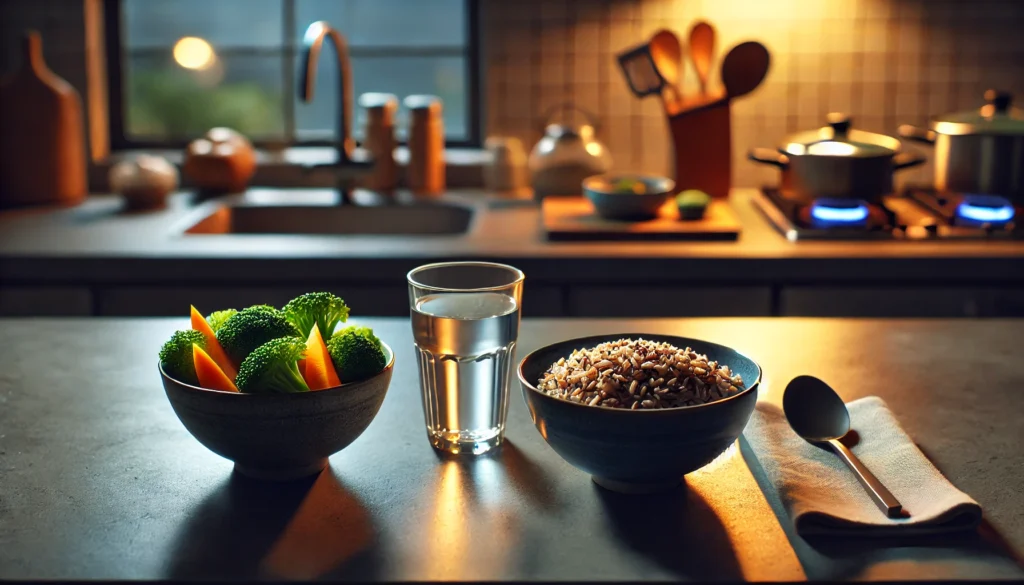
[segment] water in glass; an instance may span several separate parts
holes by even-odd
[[[502,441],[509,400],[509,371],[519,327],[519,314],[516,298],[499,292],[434,293],[417,299],[412,309],[412,325],[417,348],[424,409],[430,440],[435,447],[453,453],[464,451],[481,453],[496,447]]]

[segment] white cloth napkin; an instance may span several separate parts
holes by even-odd
[[[781,408],[764,402],[758,404],[743,434],[794,525],[796,532],[801,535],[820,534],[878,537],[913,534],[935,534],[976,528],[981,521],[982,511],[978,503],[950,483],[929,461],[902,428],[883,400],[876,397],[867,397],[848,403],[852,430],[857,432],[860,441],[850,448],[903,505],[904,517],[891,519],[881,512],[850,469],[829,449],[815,446],[801,439],[790,427]]]

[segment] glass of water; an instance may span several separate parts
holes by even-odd
[[[421,266],[408,273],[412,326],[418,357],[423,406],[429,440],[436,449],[451,453],[484,453],[498,446],[503,440],[509,401],[509,375],[518,334],[524,274],[516,268],[501,264],[481,262],[446,262]]]

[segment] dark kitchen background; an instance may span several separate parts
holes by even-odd
[[[846,237],[841,229],[812,228],[799,235],[766,214],[762,187],[780,183],[779,169],[746,160],[750,147],[777,147],[789,134],[824,127],[828,112],[847,112],[854,128],[894,137],[900,124],[927,125],[930,117],[981,108],[989,88],[1009,93],[1018,109],[1024,93],[1024,2],[1013,0],[433,0],[427,2],[384,0],[14,0],[0,2],[0,72],[11,72],[20,64],[24,31],[40,31],[46,63],[78,91],[86,107],[90,195],[76,210],[5,213],[0,313],[8,314],[177,315],[188,301],[211,306],[283,301],[313,286],[344,292],[371,315],[408,315],[404,274],[425,260],[450,257],[509,261],[529,274],[526,316],[1015,316],[1024,314],[1019,220],[959,229],[951,212],[936,224],[931,210],[918,210],[920,243],[884,222]],[[595,115],[598,140],[612,153],[612,171],[673,177],[673,148],[662,102],[632,95],[615,56],[667,27],[684,39],[693,22],[712,22],[718,35],[710,85],[717,89],[719,64],[729,49],[745,39],[763,42],[771,55],[771,69],[757,90],[731,102],[731,192],[717,194],[728,218],[728,242],[555,242],[541,205],[493,205],[484,181],[487,137],[518,137],[527,153],[539,143],[547,111],[570,101]],[[335,188],[332,172],[308,173],[301,166],[332,159],[337,104],[336,61],[330,54],[320,61],[316,99],[305,105],[297,96],[303,30],[317,19],[327,20],[349,37],[355,96],[370,91],[435,94],[442,99],[448,196],[476,204],[472,222],[452,213],[442,235],[373,232],[390,218],[350,234],[325,217],[319,239],[281,226],[288,244],[209,223],[211,203],[199,206],[185,172],[168,208],[130,216],[120,214],[107,177],[111,165],[142,152],[161,155],[180,167],[184,146],[214,126],[230,126],[254,141],[261,159],[248,186],[263,190],[248,199],[279,204],[310,187]],[[905,148],[926,158],[925,164],[892,174],[896,199],[911,185],[931,189],[938,149],[904,140]],[[174,46],[189,36],[204,38],[216,53],[214,67],[189,67],[172,55]],[[681,92],[695,95],[698,81],[686,56]],[[644,278],[624,282],[613,270],[638,267]],[[355,107],[354,135],[361,139],[366,109]],[[409,122],[403,107],[394,130],[401,141]],[[713,132],[686,136],[698,151]],[[279,226],[263,225],[263,237]],[[879,234],[889,242],[865,242]]]
[[[769,75],[757,92],[733,104],[734,186],[759,186],[775,179],[774,169],[744,161],[748,147],[773,146],[786,134],[822,125],[828,111],[849,112],[857,128],[893,135],[899,124],[924,124],[931,115],[978,108],[985,90],[996,86],[1015,95],[1024,94],[1024,2],[1014,0],[544,0],[479,0],[484,134],[520,136],[529,147],[540,138],[543,114],[552,106],[568,99],[598,115],[600,135],[611,148],[615,169],[670,174],[670,148],[663,113],[657,100],[637,100],[631,95],[613,56],[663,27],[685,32],[693,21],[706,18],[718,27],[718,54],[741,40],[759,39],[773,55]],[[458,53],[463,12],[459,2],[410,3],[417,15],[375,30],[394,30],[394,39],[408,39],[411,33],[430,55],[421,63],[398,60],[388,69],[354,63],[356,86],[378,87],[381,83],[410,87],[447,86],[446,119],[449,135],[465,136],[462,69],[457,59],[444,56]],[[105,108],[107,88],[86,83],[90,56],[84,49],[104,43],[104,38],[86,35],[85,19],[103,17],[80,0],[36,0],[0,2],[0,70],[12,71],[20,54],[21,31],[32,26],[42,32],[48,64],[80,91],[89,107]],[[202,18],[217,41],[274,48],[282,43],[278,22],[283,0],[248,0],[244,3],[196,1],[203,6]],[[137,9],[129,24],[138,45],[171,47],[178,23],[191,24],[198,16],[179,0],[166,5],[174,10]],[[252,63],[242,78],[259,80],[274,100],[283,100],[280,64]],[[331,18],[343,3],[299,0],[296,29],[315,18]],[[322,99],[299,109],[297,126],[316,128],[316,118],[331,115],[332,100]],[[933,174],[931,162],[897,175],[898,180],[925,184]],[[696,89],[696,77],[688,69],[683,82],[684,92]],[[359,16],[373,15],[374,2],[353,2],[364,11]],[[391,8],[380,3],[377,18],[385,18]],[[268,131],[280,131],[284,121],[270,121]],[[167,39],[156,36],[156,31],[167,31]]]

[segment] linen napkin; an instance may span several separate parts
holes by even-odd
[[[798,534],[804,535],[819,534],[874,537],[883,537],[913,534],[936,534],[977,528],[983,514],[978,503],[950,483],[929,461],[902,428],[883,400],[877,397],[866,397],[847,404],[851,420],[851,429],[859,434],[859,441],[850,448],[903,505],[904,517],[891,519],[880,511],[854,474],[831,449],[818,447],[803,440],[791,429],[781,408],[763,401],[758,404],[744,433],[745,438],[763,469],[767,480],[776,491]]]

